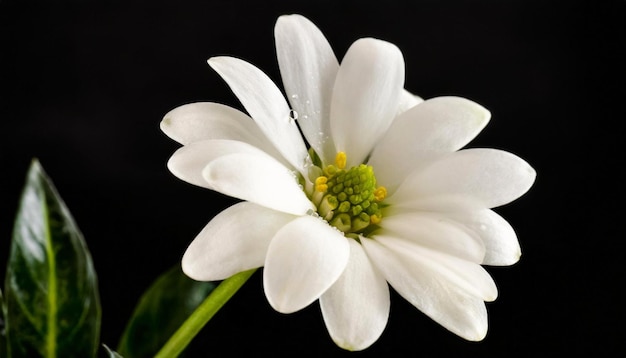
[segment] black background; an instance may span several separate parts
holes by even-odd
[[[358,356],[392,356],[450,357],[553,356],[557,354],[608,357],[625,357],[625,333],[624,189],[624,2],[381,1],[377,2],[336,1],[292,2],[245,2],[212,1],[185,3],[58,2],[44,6],[0,0],[0,274],[4,274],[12,225],[26,170],[32,157],[38,157],[72,211],[90,247],[98,274],[103,308],[102,342],[114,347],[140,295],[158,274],[178,263],[188,243],[215,214],[236,201],[178,180],[164,166],[177,145],[159,131],[159,121],[169,109],[193,101],[216,101],[240,108],[235,96],[205,62],[210,56],[230,54],[254,63],[280,84],[274,49],[273,25],[280,14],[300,13],[312,19],[327,36],[339,59],[356,38],[372,36],[398,44],[406,59],[406,88],[426,98],[442,95],[463,95],[491,110],[493,120],[470,146],[502,148],[525,158],[539,173],[534,187],[522,199],[496,210],[511,222],[519,236],[524,256],[514,267],[488,268],[498,284],[501,296],[488,306],[491,328],[484,342],[469,343],[444,330],[394,293],[389,324],[379,341]],[[328,356],[348,355],[330,341],[317,304],[289,316],[272,311],[264,296],[259,271],[191,343],[191,356],[269,352],[278,356],[304,352]]]

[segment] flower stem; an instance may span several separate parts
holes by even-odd
[[[181,353],[204,326],[243,285],[252,275],[257,269],[250,270],[241,272],[221,282],[187,319],[170,338],[155,356],[155,358],[165,358],[176,357]]]

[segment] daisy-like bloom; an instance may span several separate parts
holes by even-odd
[[[270,305],[279,312],[291,314],[319,300],[324,321],[334,342],[346,350],[362,350],[377,340],[386,326],[390,308],[389,284],[403,297],[443,327],[472,342],[485,338],[487,327],[486,301],[493,301],[497,295],[496,284],[481,265],[511,265],[520,259],[520,248],[512,226],[490,209],[511,202],[526,192],[534,182],[535,172],[525,161],[510,153],[492,149],[461,149],[481,131],[491,117],[488,110],[469,100],[457,97],[439,97],[424,101],[404,90],[404,61],[401,51],[391,43],[371,38],[354,41],[340,65],[326,39],[315,25],[300,15],[280,16],[275,27],[277,55],[286,95],[260,70],[249,63],[233,57],[213,57],[207,63],[225,80],[249,114],[217,103],[195,103],[181,106],[167,113],[160,126],[166,134],[183,145],[168,161],[169,170],[182,180],[243,200],[214,217],[189,246],[181,262],[185,273],[196,280],[222,280],[244,270],[262,267],[265,293]]]

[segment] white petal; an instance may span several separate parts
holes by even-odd
[[[380,235],[390,235],[402,238],[426,247],[458,257],[472,262],[479,263],[483,262],[485,255],[485,245],[481,239],[463,230],[463,226],[441,215],[416,212],[407,212],[402,214],[386,216],[381,223],[382,228],[379,232]]]
[[[200,102],[183,105],[172,110],[166,114],[160,124],[162,131],[171,138],[184,145],[193,142],[209,139],[228,139],[246,142],[253,140],[260,132],[251,118],[245,114],[231,107],[216,103],[206,102]]]
[[[204,169],[202,174],[209,187],[224,194],[244,200],[250,201],[269,208],[287,213],[298,215],[303,215],[309,210],[315,209],[298,184],[294,173],[289,170],[269,155],[259,151],[258,153],[239,153],[222,156],[210,162]]]
[[[230,57],[214,57],[208,60],[209,65],[223,78],[265,135],[275,146],[285,159],[302,173],[307,153],[306,148],[295,121],[290,118],[290,109],[281,92],[267,75],[251,64],[242,60]]]
[[[517,237],[511,225],[502,217],[489,209],[476,211],[448,213],[451,218],[463,224],[478,237],[483,240],[486,249],[486,253],[482,264],[487,265],[502,266],[511,265],[515,263],[520,259],[521,251]]]
[[[486,301],[492,301],[496,299],[497,295],[497,289],[493,280],[483,267],[479,264],[462,259],[451,255],[418,245],[407,240],[390,236],[376,235],[372,237],[378,242],[405,258],[413,264],[421,266],[432,274],[456,284],[456,285],[470,294],[481,298]]]
[[[339,279],[320,298],[320,304],[325,323],[330,335],[335,343],[342,348],[354,351],[362,350],[368,347],[380,337],[387,323],[390,307],[389,289],[385,278],[373,267],[363,249],[355,240],[348,240],[350,244],[350,259],[345,270]]]
[[[292,106],[298,113],[298,121],[301,129],[308,142],[324,162],[333,161],[336,154],[334,144],[330,138],[330,121],[329,123],[331,97],[336,76],[339,66],[338,62],[328,42],[322,33],[311,21],[300,15],[286,15],[279,18],[275,27],[276,51],[282,79],[288,99]]]
[[[400,97],[400,101],[398,109],[396,115],[396,117],[402,113],[415,106],[423,102],[424,101],[421,97],[417,96],[406,90],[403,90]]]
[[[528,191],[534,181],[536,174],[532,167],[522,159],[508,152],[492,149],[468,149],[453,153],[441,158],[425,168],[412,172],[400,186],[395,193],[386,199],[387,203],[419,209],[427,208],[433,210],[440,201],[448,210],[448,202],[465,201],[468,206],[460,209],[480,209],[496,207],[506,204],[516,199]]]
[[[160,125],[163,132],[171,138],[184,145],[194,142],[210,139],[229,139],[248,143],[284,162],[284,159],[262,133],[256,123],[248,116],[242,112],[231,107],[216,103],[204,102],[183,105],[176,108],[166,114]]]
[[[465,146],[483,129],[490,119],[490,112],[481,106],[469,100],[458,97],[440,97],[427,100],[405,112],[394,121],[386,133],[375,147],[369,162],[375,168],[378,181],[384,184],[391,194],[410,172],[426,165],[443,154],[454,152]]]
[[[403,297],[421,311],[450,331],[468,340],[477,341],[482,340],[486,335],[488,324],[486,308],[482,299],[469,293],[446,275],[442,275],[433,266],[429,265],[414,257],[410,257],[402,252],[392,250],[375,240],[365,239],[362,242],[364,249],[375,265],[382,273],[393,288]]]
[[[262,153],[259,149],[247,143],[229,140],[204,140],[206,141],[193,142],[178,149],[168,161],[167,165],[170,171],[178,178],[192,184],[208,188],[213,189],[206,181],[202,175],[202,172],[208,163],[221,156],[236,153],[250,153],[255,154]]]
[[[350,247],[346,238],[336,230],[320,219],[309,216],[303,216],[287,224],[276,234],[269,247],[264,270],[264,286],[266,295],[271,306],[276,310],[282,313],[292,313],[305,307],[320,297],[339,277],[346,267],[350,253]]]
[[[358,40],[350,47],[343,60],[339,69],[334,87],[331,108],[331,124],[332,136],[337,150],[346,152],[349,167],[363,162],[370,152],[375,144],[385,132],[397,113],[404,82],[404,62],[402,54],[396,46],[384,41],[368,38]]]
[[[223,280],[239,272],[263,266],[270,241],[279,229],[296,217],[247,202],[243,202],[234,205],[214,217],[187,248],[182,260],[183,271],[190,277],[196,280],[205,281]]]

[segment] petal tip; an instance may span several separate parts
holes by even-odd
[[[510,265],[512,265],[520,261],[522,255],[521,248],[520,249],[518,245],[518,248],[514,254],[511,261]]]
[[[295,312],[299,310],[292,307],[288,307],[290,306],[284,302],[277,302],[274,300],[267,297],[269,303],[272,308],[276,311],[283,314],[290,314]]]
[[[212,68],[217,71],[217,68],[215,67],[220,67],[227,58],[232,58],[228,56],[215,56],[208,59],[207,60],[208,65]]]
[[[537,176],[537,172],[536,171],[533,167],[528,164],[527,171],[530,178],[531,178],[530,183],[531,187],[533,185],[535,181]]]
[[[276,22],[276,26],[290,20],[295,20],[297,21],[307,19],[303,16],[298,14],[286,14],[279,16]]]
[[[336,337],[331,337],[334,343],[339,347],[343,349],[351,352],[355,352],[362,351],[370,347],[378,338],[372,340],[352,342],[348,340],[344,339],[340,339]]]
[[[369,345],[365,347],[361,347],[355,346],[346,342],[344,342],[336,340],[333,339],[334,343],[339,347],[345,350],[352,352],[361,351],[369,347]]]
[[[353,43],[351,47],[360,48],[361,50],[372,51],[372,53],[377,53],[383,51],[382,53],[389,57],[388,53],[385,54],[386,51],[393,52],[400,57],[398,58],[403,58],[401,50],[394,44],[390,42],[383,40],[371,37],[367,37],[358,39]]]
[[[483,262],[482,265],[495,266],[511,266],[516,264],[520,261],[522,254],[521,250],[517,249],[516,251],[510,253],[510,254],[505,256],[499,257],[495,260],[492,257],[492,260],[488,262]]]
[[[479,330],[475,332],[472,333],[474,334],[466,337],[463,337],[467,339],[467,340],[475,342],[479,342],[485,339],[486,335],[487,335],[487,331],[486,326],[484,330]]]
[[[169,130],[171,128],[172,124],[172,118],[168,116],[170,114],[168,113],[161,121],[159,124],[159,127],[161,131],[170,137]]]
[[[446,97],[456,101],[464,108],[465,108],[474,120],[479,133],[488,123],[491,119],[492,114],[487,108],[480,104],[469,99],[462,97],[457,97],[454,96],[450,97]]]
[[[476,322],[472,327],[468,327],[468,329],[461,332],[455,333],[464,339],[470,341],[475,342],[479,342],[485,339],[488,332],[488,325],[486,321],[481,320]]]
[[[263,284],[265,288],[265,295],[268,302],[273,309],[278,312],[284,314],[290,314],[296,312],[305,307],[309,305],[308,304],[303,307],[294,305],[293,301],[286,290],[284,290],[278,294],[272,293],[273,289],[268,289],[270,286],[269,279],[267,277],[268,275],[264,271],[263,280]]]
[[[485,301],[486,302],[491,302],[495,301],[498,297],[498,292],[497,288],[492,292],[488,292],[483,298]]]
[[[522,159],[523,165],[519,171],[519,175],[525,177],[525,184],[523,189],[520,194],[521,196],[527,193],[531,189],[534,184],[536,180],[537,174],[536,170],[527,162]]]
[[[183,255],[183,259],[181,261],[181,266],[183,273],[191,279],[201,281],[201,275],[197,271],[195,265],[192,263],[196,260],[194,260],[189,257],[189,251],[188,251]]]

